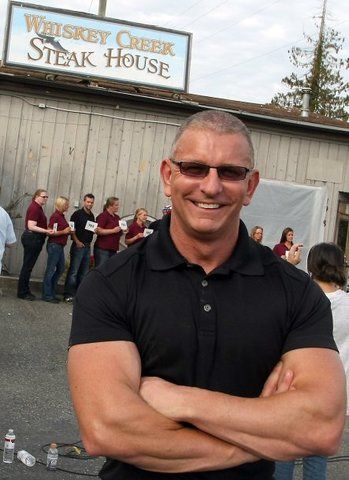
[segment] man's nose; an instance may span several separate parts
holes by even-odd
[[[207,176],[202,179],[200,184],[200,188],[202,192],[209,196],[214,196],[221,192],[223,188],[223,186],[220,178],[219,178],[217,170],[214,168],[210,168],[209,172],[208,172]]]

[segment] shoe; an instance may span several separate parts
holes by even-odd
[[[68,296],[64,297],[64,302],[68,303],[72,303],[73,301],[73,297],[71,296]]]
[[[49,303],[53,303],[56,304],[60,303],[60,300],[56,298],[52,298],[50,299],[44,299],[42,300]]]
[[[30,293],[23,295],[18,295],[18,298],[27,300],[32,301],[34,301],[36,299],[35,295],[34,295]]]

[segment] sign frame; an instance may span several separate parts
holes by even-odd
[[[3,64],[10,67],[28,70],[34,70],[55,75],[78,77],[96,81],[100,80],[183,92],[188,92],[192,39],[192,34],[187,32],[95,15],[83,12],[74,11],[15,1],[10,1],[8,7],[3,56]],[[45,28],[44,34],[35,28],[39,23],[30,19],[33,35],[30,44],[23,42],[32,32],[28,31],[29,22],[24,15],[30,16],[30,12],[34,12],[33,17],[41,18]],[[23,10],[23,26],[27,25],[27,31],[24,31],[20,42],[15,43],[15,30],[22,28],[13,23]],[[48,24],[52,24],[57,35],[47,34]],[[79,23],[87,25],[100,25],[100,30],[87,27],[79,27]],[[22,58],[22,49],[31,48],[26,59]],[[77,50],[69,51],[63,44],[76,45]],[[89,52],[78,50],[82,45],[90,48]],[[62,18],[61,24],[54,21],[57,16]],[[112,74],[106,75],[108,67]],[[65,19],[73,21],[64,24]],[[87,67],[86,73],[80,67]],[[97,51],[91,51],[94,45]],[[101,64],[96,65],[97,59]],[[56,63],[52,64],[52,57]],[[82,38],[73,38],[78,35]],[[95,56],[91,55],[98,52]]]

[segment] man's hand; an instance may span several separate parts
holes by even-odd
[[[169,382],[157,377],[143,377],[141,381],[140,394],[147,403],[160,413],[173,420],[181,420],[180,412],[185,406],[181,400],[181,386]],[[285,370],[281,360],[273,369],[266,381],[260,396],[265,398],[294,389],[292,385],[293,373],[291,370]]]

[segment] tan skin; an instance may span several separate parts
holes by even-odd
[[[286,353],[259,398],[241,398],[201,389],[178,386],[157,378],[141,379],[141,362],[135,343],[119,341],[87,344],[73,346],[69,351],[68,368],[71,393],[85,447],[92,455],[105,455],[122,460],[147,470],[166,472],[181,472],[219,470],[254,461],[261,457],[285,459],[317,451],[332,451],[338,444],[344,421],[344,377],[337,353],[323,349],[303,349]],[[171,235],[179,252],[191,262],[199,264],[206,272],[210,272],[230,256],[237,240],[240,211],[243,205],[249,205],[258,182],[258,172],[254,170],[242,182],[222,182],[213,168],[203,180],[184,177],[168,158],[160,165],[165,194],[172,197]],[[250,167],[250,152],[246,139],[240,134],[219,134],[210,130],[189,129],[180,138],[174,153],[176,161],[195,160],[214,166],[229,164]],[[179,419],[187,416],[196,428],[189,428]],[[321,379],[316,375],[321,365]]]

